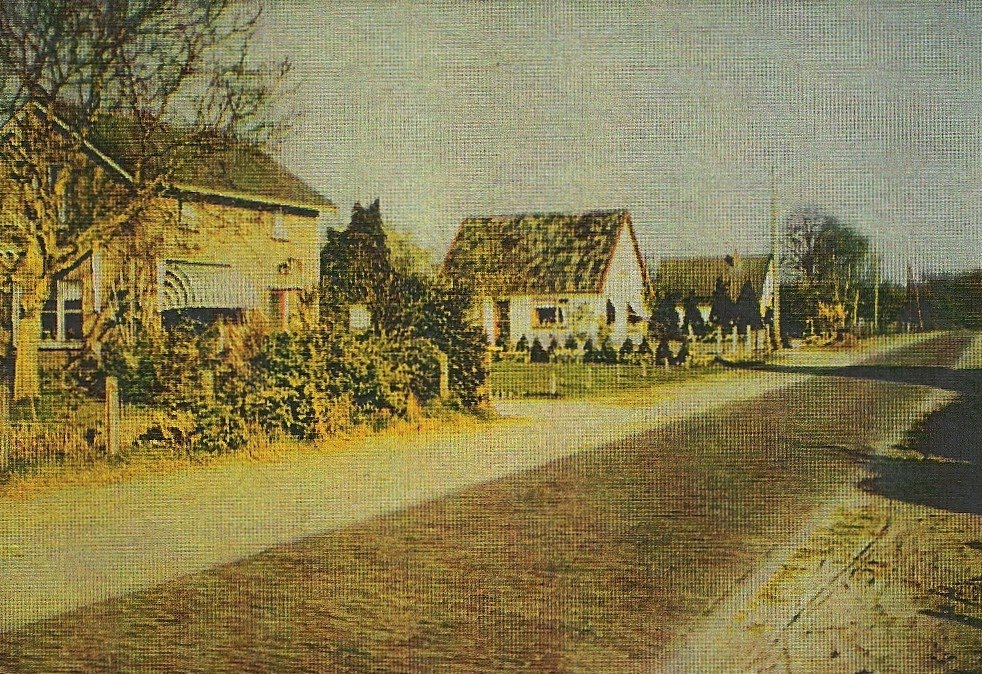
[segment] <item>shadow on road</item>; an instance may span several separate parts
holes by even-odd
[[[924,459],[872,458],[870,467],[878,476],[862,481],[861,486],[868,491],[891,498],[956,512],[982,514],[982,396],[962,396],[926,419],[912,434],[911,448],[919,452]]]
[[[977,618],[952,611],[921,610],[922,614],[941,619],[947,620],[971,627],[977,630],[982,630],[982,620]]]
[[[982,370],[913,365],[861,365],[838,367],[789,366],[770,364],[741,366],[759,371],[845,378],[930,387],[957,393],[958,399],[930,416],[911,433],[910,448],[921,454],[923,458],[903,458],[871,457],[866,461],[876,476],[862,481],[860,486],[866,491],[894,499],[961,513],[982,514]]]
[[[737,365],[729,367],[769,372],[817,376],[843,377],[893,383],[931,387],[955,392],[965,396],[982,396],[982,369],[957,369],[945,367],[927,366],[860,365],[837,367],[791,366],[767,364]]]

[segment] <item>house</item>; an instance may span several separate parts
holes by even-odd
[[[616,345],[631,335],[637,341],[645,332],[648,315],[645,305],[648,280],[646,268],[628,210],[609,210],[573,214],[561,213],[527,214],[470,218],[464,219],[444,260],[442,272],[453,280],[473,283],[480,298],[481,321],[490,342],[514,345],[523,335],[530,344],[537,337],[544,346],[554,339],[562,346],[571,335],[581,344],[589,337],[596,340],[608,335]]]
[[[654,285],[657,293],[674,298],[681,305],[691,293],[694,297],[704,321],[708,322],[717,282],[721,280],[725,284],[730,300],[736,303],[745,285],[749,283],[759,303],[762,318],[773,303],[774,266],[770,255],[757,255],[743,256],[733,254],[716,257],[697,257],[663,258],[658,262]],[[680,318],[683,311],[680,305]]]
[[[170,177],[132,225],[111,240],[92,240],[78,256],[76,264],[58,276],[41,316],[41,350],[66,351],[80,348],[100,316],[139,312],[140,320],[166,325],[188,316],[206,321],[219,317],[239,319],[247,315],[263,315],[277,327],[285,328],[304,311],[316,315],[319,277],[319,251],[325,229],[336,215],[337,208],[254,144],[227,139],[218,150],[186,146]],[[114,117],[94,130],[82,149],[96,171],[124,194],[138,165],[136,126]],[[9,329],[16,344],[22,292],[14,278],[8,289],[10,300]],[[0,201],[0,213],[7,217],[24,208],[8,192]],[[61,134],[71,134],[71,125],[56,116],[51,143],[56,152]],[[4,255],[12,261],[19,253],[6,245]],[[17,142],[14,131],[5,133],[4,142]],[[51,181],[58,181],[54,164]]]

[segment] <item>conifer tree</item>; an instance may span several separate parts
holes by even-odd
[[[683,328],[686,332],[691,329],[692,334],[697,337],[703,336],[706,331],[705,321],[699,308],[697,299],[694,293],[690,291],[685,298],[683,306],[684,306]]]
[[[715,327],[721,328],[725,331],[733,324],[734,314],[734,306],[729,294],[729,288],[727,283],[720,277],[718,277],[715,285],[709,319],[709,323]]]

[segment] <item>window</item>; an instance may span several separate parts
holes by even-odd
[[[368,330],[371,325],[371,320],[370,313],[366,305],[362,304],[350,305],[349,312],[349,329],[353,332],[362,332]]]
[[[42,309],[41,316],[41,337],[42,341],[63,343],[80,341],[83,337],[82,310],[82,284],[78,281],[58,281],[52,298],[47,301]]]
[[[193,231],[197,231],[200,224],[200,213],[197,205],[181,200],[180,204],[179,221],[180,226]]]
[[[534,306],[533,313],[533,327],[553,327],[565,325],[565,311],[568,300],[559,300],[561,301],[550,303],[540,303]]]
[[[288,232],[286,226],[283,209],[278,209],[273,213],[272,238],[275,240],[280,240],[284,241],[288,240]]]

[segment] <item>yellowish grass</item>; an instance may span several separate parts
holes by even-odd
[[[413,422],[397,419],[381,430],[373,430],[369,425],[357,425],[345,432],[314,442],[305,442],[287,438],[255,437],[243,450],[225,454],[180,455],[163,450],[150,453],[134,453],[113,462],[104,456],[91,463],[77,465],[41,463],[31,468],[28,472],[11,474],[5,482],[0,484],[0,498],[27,500],[57,490],[119,483],[150,475],[156,475],[209,466],[231,465],[242,462],[255,463],[270,463],[313,452],[334,454],[344,452],[367,443],[381,443],[393,437],[408,437],[429,432],[445,432],[476,427],[490,422],[477,416],[454,412],[435,417],[422,417]]]

